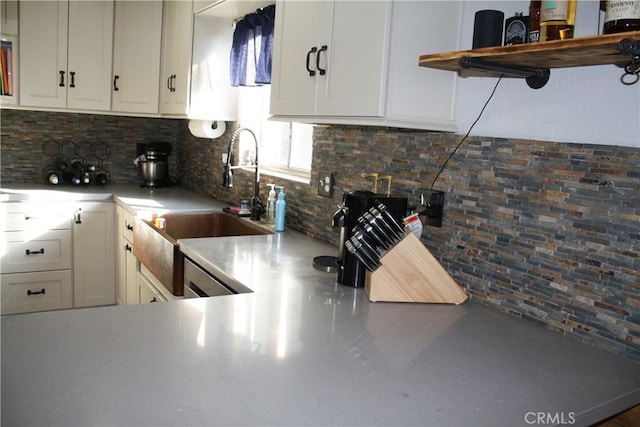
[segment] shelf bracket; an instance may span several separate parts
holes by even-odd
[[[640,42],[630,38],[622,39],[617,46],[618,52],[624,55],[628,55],[631,57],[631,61],[624,67],[625,71],[620,80],[625,85],[632,85],[640,81]]]
[[[522,67],[511,65],[502,65],[476,58],[468,57],[462,57],[459,61],[460,67],[467,69],[479,69],[479,70],[495,72],[513,77],[524,78],[530,88],[537,89],[544,87],[548,81],[550,76],[550,72],[549,68],[538,68]]]

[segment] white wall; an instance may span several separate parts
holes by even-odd
[[[518,138],[552,141],[601,144],[640,147],[640,83],[630,86],[623,85],[620,81],[623,70],[613,65],[551,70],[550,81],[542,89],[530,89],[522,79],[503,79],[482,117],[473,130],[471,135]],[[473,123],[496,83],[497,78],[458,78],[458,133],[464,134]],[[463,13],[462,35],[460,50],[471,49],[473,34],[474,15],[477,10],[494,9],[503,11],[506,17],[513,16],[516,11],[521,11],[528,15],[529,1],[466,1]],[[578,4],[576,28],[576,37],[601,33],[601,25],[598,21],[599,13],[598,1],[580,0]]]

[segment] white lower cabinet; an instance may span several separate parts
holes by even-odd
[[[115,208],[113,202],[85,202],[77,204],[74,214],[73,242],[74,250],[74,307],[83,307],[115,304],[115,243],[113,238],[115,231]]]
[[[162,302],[167,300],[153,284],[140,271],[137,275],[137,287],[139,295],[139,303],[143,304],[145,303]]]
[[[139,303],[170,301],[183,299],[183,296],[174,296],[144,265],[139,264],[140,268],[137,274],[137,283]]]
[[[9,202],[1,204],[1,236],[0,249],[3,254],[0,258],[1,271],[0,280],[1,297],[0,304],[0,315],[79,307],[110,305],[115,303],[114,206],[113,202]]]

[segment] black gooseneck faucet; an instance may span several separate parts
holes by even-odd
[[[261,215],[264,210],[264,206],[259,196],[259,187],[260,181],[258,155],[258,142],[254,132],[247,128],[239,128],[233,134],[228,147],[226,162],[224,167],[223,176],[222,187],[227,188],[233,188],[233,169],[242,168],[253,168],[255,172],[254,175],[254,189],[251,210],[251,220],[259,221]],[[241,165],[235,166],[231,165],[231,154],[236,141],[242,131],[246,131],[250,133],[253,139],[255,148],[255,165]]]

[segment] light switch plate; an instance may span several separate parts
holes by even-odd
[[[335,172],[320,172],[318,179],[318,195],[324,197],[328,197],[332,198],[333,196],[335,180]]]

